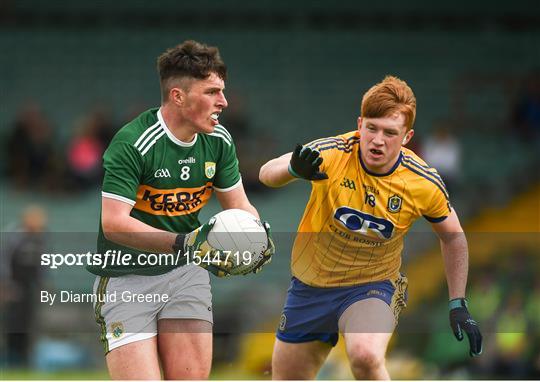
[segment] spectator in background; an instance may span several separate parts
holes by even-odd
[[[540,139],[540,68],[529,73],[524,79],[522,88],[519,92],[518,99],[512,110],[512,124],[515,129],[516,134],[525,142],[534,143],[538,146]]]
[[[20,226],[6,237],[5,249],[2,253],[2,265],[6,265],[5,276],[5,282],[8,289],[6,305],[6,325],[5,329],[8,360],[8,365],[16,367],[24,367],[28,366],[31,347],[32,331],[36,316],[36,309],[39,303],[39,293],[42,277],[42,268],[40,264],[40,255],[43,251],[45,244],[45,236],[44,231],[46,227],[47,217],[46,213],[40,206],[29,206],[24,211],[21,218]]]
[[[97,136],[103,147],[107,147],[110,142],[115,134],[117,130],[110,111],[106,106],[102,105],[97,105],[94,109],[90,114],[88,118],[95,126],[95,132]]]
[[[442,177],[450,194],[454,191],[460,179],[459,178],[461,171],[461,161],[462,155],[461,146],[458,140],[450,132],[451,127],[449,122],[445,121],[439,121],[435,126],[434,132],[424,141],[423,148],[423,157],[428,165],[436,168]]]
[[[38,104],[32,101],[26,101],[17,115],[13,131],[8,135],[6,142],[6,163],[8,176],[14,183],[16,187],[24,189],[29,188],[50,191],[59,188],[61,169],[61,164],[53,134],[53,130],[47,118]]]
[[[113,125],[106,111],[101,108],[96,108],[93,112],[82,118],[74,136],[68,146],[67,151],[67,159],[70,185],[72,189],[82,189],[96,185],[101,181],[102,173],[101,159],[104,151],[114,134],[114,130]]]

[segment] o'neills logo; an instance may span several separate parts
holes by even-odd
[[[190,157],[185,159],[180,159],[178,160],[178,164],[192,164],[196,163],[196,159],[194,157]]]
[[[137,200],[134,208],[154,215],[158,215],[177,216],[192,213],[202,208],[208,201],[212,193],[212,183],[209,182],[202,186],[193,188],[159,189],[146,185],[140,185],[137,194]]]

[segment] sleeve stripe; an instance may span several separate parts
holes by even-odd
[[[167,132],[163,131],[157,135],[150,144],[147,145],[145,149],[140,154],[144,156],[150,149],[150,148]]]
[[[331,137],[329,138],[323,138],[315,140],[306,144],[305,146],[313,147],[321,144],[330,143],[336,143],[343,142],[343,140],[337,138]]]
[[[227,188],[220,188],[213,186],[214,189],[219,192],[227,192],[232,190],[242,185],[242,178],[240,178],[238,182],[234,184],[234,185]]]
[[[426,174],[421,172],[413,167],[408,163],[402,160],[401,164],[405,167],[411,171],[428,180],[437,186],[441,191],[447,200],[449,200],[449,196],[445,188],[438,183],[437,181]]]
[[[141,153],[142,155],[143,151],[145,151],[147,147],[152,145],[154,141],[156,140],[152,141],[155,137],[163,135],[166,132],[160,127],[159,127],[156,129],[150,134],[147,137],[140,145],[136,146],[135,146]]]
[[[427,170],[434,170],[434,168],[427,165],[424,165],[422,164],[413,157],[409,155],[405,155],[404,153],[404,158],[406,158],[412,162],[416,163],[419,166]]]
[[[232,141],[232,137],[230,133],[226,130],[224,126],[220,125],[216,125],[215,128],[215,130],[217,130],[225,135]]]
[[[131,205],[132,206],[133,206],[137,203],[136,202],[128,198],[118,195],[102,191],[102,197],[118,200]]]
[[[341,151],[343,151],[347,153],[351,153],[353,150],[353,146],[359,143],[359,140],[351,140],[353,141],[346,142],[332,143],[332,142],[320,144],[317,144],[314,148],[319,151],[323,151],[336,148]]]
[[[416,162],[405,159],[404,162],[415,167],[416,168],[421,172],[425,174],[429,177],[433,177],[446,191],[446,186],[444,182],[440,176],[439,177],[438,173],[429,171]]]
[[[331,136],[329,137],[325,137],[319,138],[314,140],[307,144],[313,144],[317,143],[331,140],[336,141],[342,140],[336,136]]]
[[[160,123],[159,120],[158,121],[143,132],[143,133],[138,139],[135,143],[134,146],[137,147],[146,136],[148,134],[154,129],[159,126]]]
[[[350,148],[350,145],[344,142],[340,142],[336,143],[328,142],[330,143],[324,143],[315,145],[314,148],[317,149],[330,146],[338,147],[348,149],[346,148]]]
[[[444,184],[443,180],[433,167],[425,166],[420,163],[410,156],[404,155],[403,158],[408,162],[422,169],[432,175],[438,179]]]
[[[320,147],[331,145],[342,146],[346,146],[346,143],[342,141],[329,141],[325,142],[320,142],[313,145],[309,145],[309,147],[316,149]]]
[[[304,146],[314,147],[325,144],[335,143],[338,144],[346,144],[348,145],[360,140],[360,138],[356,136],[352,136],[346,139],[342,138],[333,137],[325,138],[321,138],[308,143]]]
[[[347,153],[351,153],[353,151],[351,147],[346,146],[332,145],[326,145],[328,146],[319,147],[315,148],[320,152],[332,149],[336,149],[340,151],[343,151]]]
[[[221,133],[217,131],[213,131],[215,132],[208,135],[213,136],[214,136],[222,138],[227,144],[228,145],[230,146],[232,142],[226,137],[226,135]]]

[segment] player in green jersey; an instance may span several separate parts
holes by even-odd
[[[208,272],[192,263],[182,252],[197,249],[211,250],[204,239],[212,224],[199,225],[198,214],[214,191],[223,209],[239,208],[258,216],[256,209],[249,202],[242,184],[233,140],[229,132],[219,124],[219,115],[227,106],[224,90],[226,68],[217,49],[192,41],[187,41],[159,55],[158,66],[162,96],[161,107],[148,110],[123,127],[113,139],[103,157],[105,172],[102,191],[102,208],[98,242],[98,253],[111,255],[106,268],[101,263],[87,268],[98,276],[93,287],[98,298],[95,307],[96,320],[101,327],[109,372],[113,379],[161,379],[160,363],[165,379],[206,379],[210,372],[212,352],[212,327],[211,296]],[[150,262],[150,254],[170,254],[179,254],[165,263]],[[224,270],[206,262],[207,269],[219,276],[224,275]],[[260,266],[266,264],[273,253],[272,245]],[[135,304],[133,295],[142,296]]]

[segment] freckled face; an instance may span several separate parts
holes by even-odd
[[[379,174],[383,174],[389,171],[396,162],[399,156],[402,145],[407,143],[411,139],[414,134],[413,130],[407,131],[405,124],[405,116],[401,113],[396,113],[391,116],[380,118],[358,118],[358,128],[360,132],[360,141],[361,157],[364,164],[370,171]]]

